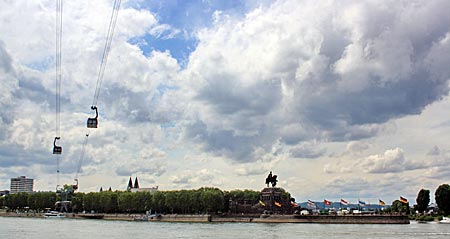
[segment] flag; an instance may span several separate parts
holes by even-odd
[[[324,200],[324,204],[327,205],[331,205],[332,202],[325,199]]]
[[[366,203],[362,201],[359,201],[359,206],[363,206],[361,207],[366,206]]]
[[[405,203],[405,204],[408,203],[407,199],[401,196],[400,197],[400,202]]]
[[[275,201],[274,204],[279,207],[282,207],[282,205],[278,202]]]
[[[385,202],[380,199],[379,202],[380,207],[381,206],[385,206]]]
[[[342,198],[340,202],[342,203],[340,204],[347,205],[349,204],[349,202],[343,199]]]
[[[262,204],[260,205],[265,206],[265,203],[260,200],[259,199],[259,204]]]
[[[309,205],[307,206],[313,207],[314,206],[315,208],[315,203],[313,201],[309,200],[308,200],[307,204]]]
[[[291,205],[294,207],[298,207],[298,204],[294,202],[291,202]]]

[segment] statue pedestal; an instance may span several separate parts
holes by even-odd
[[[260,200],[265,204],[264,209],[269,211],[274,212],[284,213],[289,205],[289,200],[283,197],[285,190],[281,188],[277,187],[265,187],[261,192],[260,196]]]

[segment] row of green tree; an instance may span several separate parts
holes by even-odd
[[[150,210],[163,213],[179,213],[186,214],[190,213],[225,212],[229,210],[229,200],[251,200],[255,201],[259,199],[260,192],[251,190],[241,190],[225,191],[215,188],[201,188],[196,190],[189,190],[146,192],[140,192],[134,193],[126,191],[118,191],[112,192],[108,191],[85,193],[76,193],[72,195],[72,209],[76,212],[93,210],[97,212],[106,213],[143,213]],[[35,193],[23,193],[11,194],[4,197],[0,197],[0,207],[7,207],[12,210],[21,209],[44,210],[48,208],[54,208],[56,200],[61,200],[57,194],[53,192],[39,192]],[[409,205],[396,200],[384,211],[391,212],[413,212],[417,211],[421,213],[425,212],[430,202],[430,190],[425,189],[421,189],[418,194],[413,210],[410,209]],[[442,215],[450,215],[450,186],[447,184],[442,184],[435,190],[435,201]],[[290,197],[287,192],[285,197]]]
[[[26,209],[43,210],[47,208],[54,208],[56,200],[57,200],[57,196],[55,192],[39,192],[37,193],[24,193],[10,194],[0,198],[0,207],[7,207],[11,209]]]
[[[151,192],[138,192],[134,193],[127,191],[117,191],[113,192],[109,191],[85,193],[76,193],[71,196],[72,208],[73,212],[90,211],[95,211],[101,213],[144,213],[151,210],[152,212],[189,214],[196,213],[208,213],[228,211],[229,207],[229,200],[258,200],[259,196],[259,192],[250,190],[241,190],[225,191],[215,188],[201,188],[196,190],[163,191]],[[21,209],[27,209],[41,211],[50,208],[55,208],[55,202],[60,199],[55,192],[38,192],[36,193],[21,193],[8,195],[0,200],[0,206],[5,206],[12,210]]]
[[[441,214],[450,215],[450,185],[446,184],[442,184],[436,189],[435,194],[435,201],[438,207],[441,212]],[[427,209],[430,202],[430,190],[425,189],[421,189],[418,194],[417,198],[416,199],[416,205],[414,205],[414,210],[419,212],[420,213],[424,213]]]
[[[416,204],[411,208],[408,203],[404,203],[399,200],[395,200],[390,207],[389,206],[384,212],[404,212],[414,214],[417,212],[420,214],[425,214],[429,206],[430,202],[430,190],[425,189],[421,189],[418,193],[416,200]],[[436,189],[435,194],[435,201],[438,207],[440,215],[450,215],[450,186],[447,184],[442,184]]]

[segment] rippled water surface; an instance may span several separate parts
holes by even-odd
[[[0,239],[36,238],[57,239],[77,238],[92,239],[100,238],[104,239],[151,238],[234,238],[284,238],[343,238],[347,239],[360,238],[393,238],[397,239],[406,238],[450,238],[450,224],[440,224],[436,223],[418,224],[413,222],[408,225],[362,225],[330,224],[299,224],[283,223],[279,224],[251,223],[181,223],[147,222],[110,221],[102,220],[70,219],[12,218],[0,217]]]

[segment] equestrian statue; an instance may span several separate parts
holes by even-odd
[[[277,175],[272,175],[272,171],[270,171],[270,172],[266,179],[266,184],[268,188],[270,183],[271,185],[272,183],[272,187],[275,187],[278,181],[277,179]]]

